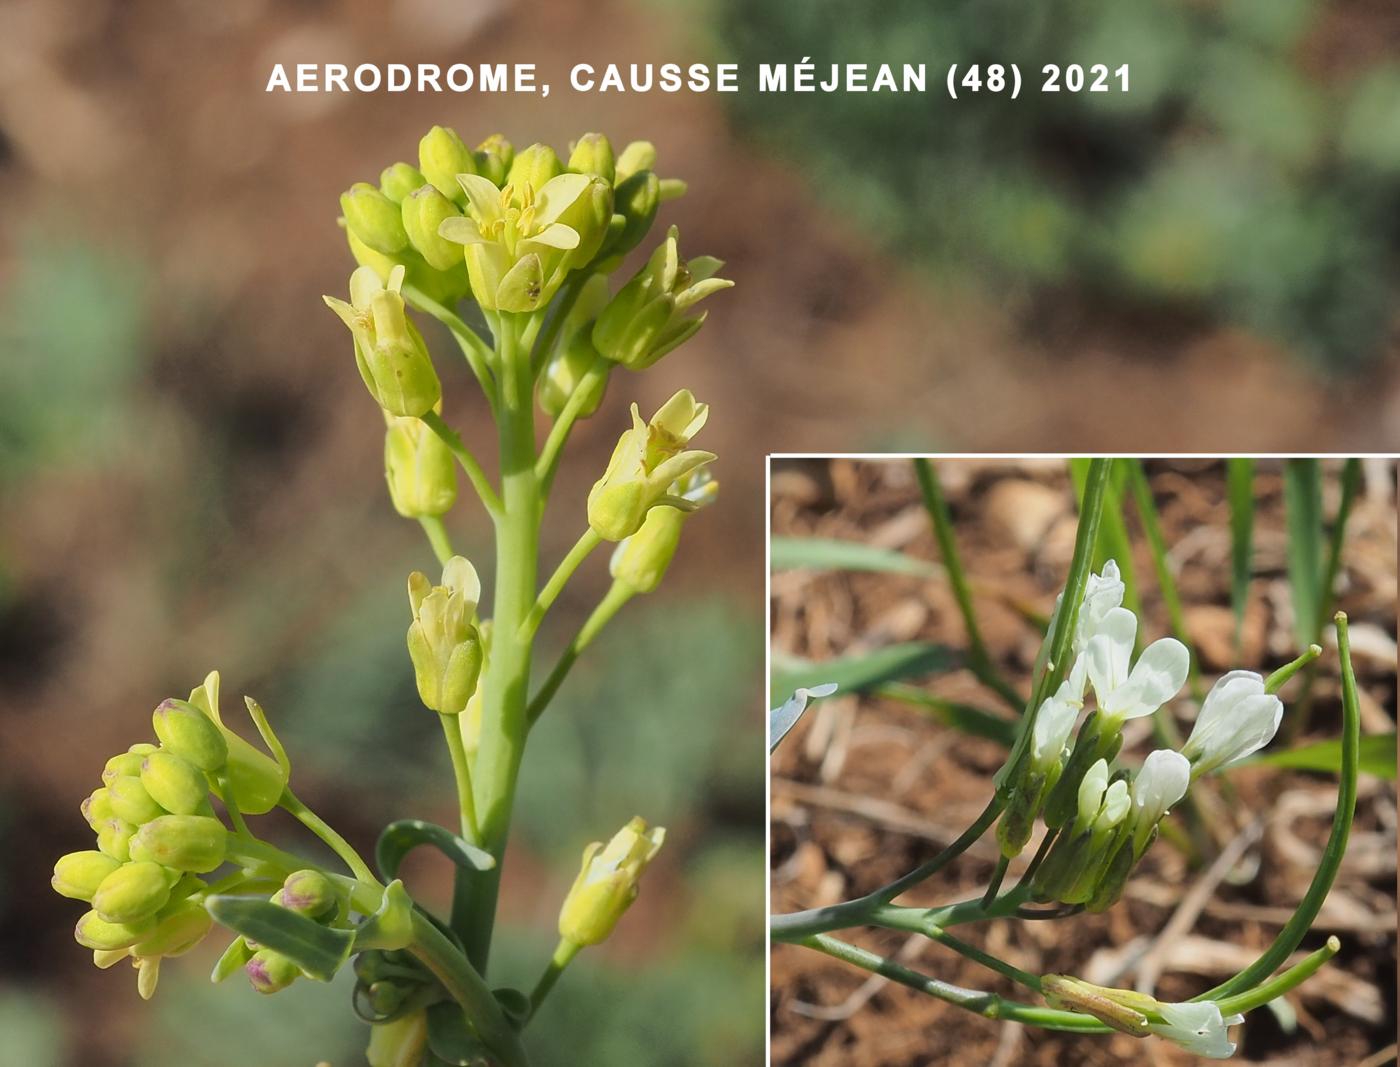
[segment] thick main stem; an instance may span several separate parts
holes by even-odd
[[[502,508],[496,520],[496,559],[493,643],[484,679],[481,739],[473,770],[473,783],[482,844],[498,861],[491,871],[473,873],[478,895],[464,937],[469,959],[480,973],[486,973],[501,873],[519,769],[527,731],[526,713],[532,640],[519,634],[535,599],[540,506],[535,468],[535,443],[529,356],[519,345],[521,323],[512,315],[502,314],[499,343],[504,390],[499,415]]]

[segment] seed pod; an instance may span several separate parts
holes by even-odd
[[[75,938],[80,945],[94,950],[111,951],[126,949],[137,943],[155,927],[155,919],[149,918],[131,923],[113,923],[105,921],[94,911],[89,911],[80,918],[75,928]]]
[[[155,916],[167,902],[174,881],[165,869],[153,862],[137,861],[124,864],[108,875],[98,888],[92,899],[93,909],[103,920],[112,923],[133,923]]]
[[[141,782],[152,798],[170,813],[185,815],[195,814],[206,801],[210,789],[203,773],[187,760],[172,752],[158,751],[146,757],[141,766]]]
[[[99,826],[97,830],[97,842],[99,851],[122,863],[129,861],[129,843],[136,830],[134,825],[114,816]]]
[[[102,852],[89,850],[65,854],[56,862],[51,883],[55,891],[68,898],[90,901],[105,878],[120,867],[120,862]]]
[[[165,815],[143,825],[131,839],[130,852],[133,860],[153,862],[178,871],[204,873],[214,870],[222,864],[225,856],[227,831],[216,818],[193,815]]]
[[[164,810],[150,795],[142,784],[139,777],[124,775],[114,777],[107,787],[112,807],[117,817],[138,826],[165,814]]]
[[[210,773],[220,770],[227,760],[228,746],[217,726],[195,706],[183,700],[168,699],[155,709],[153,720],[156,733],[165,748],[188,761],[201,770]]]
[[[263,994],[273,994],[291,985],[301,973],[298,967],[289,958],[269,949],[259,949],[247,963],[244,968],[254,989]]]

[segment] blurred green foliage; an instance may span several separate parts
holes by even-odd
[[[0,1034],[4,1035],[4,1062],[27,1067],[58,1067],[65,1062],[65,1045],[62,1012],[55,1003],[38,993],[8,986],[0,986]]]
[[[1120,5],[1093,0],[1030,6],[1010,0],[968,0],[932,5],[916,0],[890,0],[875,18],[859,18],[840,0],[784,4],[720,0],[717,18],[721,45],[757,79],[758,64],[812,58],[819,75],[833,63],[928,63],[928,94],[742,93],[728,98],[756,137],[799,162],[820,194],[898,254],[944,275],[973,276],[990,292],[1063,300],[1067,297],[1252,329],[1336,374],[1359,368],[1380,356],[1396,293],[1400,152],[1400,65],[1378,65],[1329,80],[1307,69],[1306,44],[1327,13],[1317,0],[1239,0],[1191,5],[1165,0]],[[1130,64],[1131,92],[1042,94],[1039,71],[1046,64]],[[1016,63],[1027,81],[1020,97],[963,94],[952,102],[941,85],[949,64]]]

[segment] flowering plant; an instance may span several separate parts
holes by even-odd
[[[1071,975],[1034,975],[953,935],[952,927],[1002,918],[1060,921],[1113,908],[1139,863],[1163,833],[1163,819],[1173,808],[1196,814],[1192,784],[1252,756],[1272,740],[1285,716],[1279,689],[1323,653],[1317,642],[1266,677],[1247,670],[1228,671],[1205,693],[1189,736],[1183,740],[1160,710],[1174,700],[1194,675],[1188,646],[1175,636],[1141,644],[1137,614],[1125,605],[1126,574],[1102,549],[1124,540],[1109,536],[1109,507],[1120,485],[1111,472],[1121,462],[1130,479],[1143,474],[1131,461],[1096,459],[1080,465],[1081,509],[1068,579],[1048,623],[1024,713],[1012,730],[1004,720],[962,706],[956,711],[987,737],[1004,735],[1009,750],[983,812],[951,844],[897,880],[849,901],[770,918],[772,940],[805,946],[982,1015],[1055,1030],[1164,1037],[1203,1057],[1225,1058],[1236,1050],[1228,1028],[1312,975],[1341,948],[1335,937],[1297,963],[1290,959],[1318,915],[1340,867],[1354,815],[1360,750],[1359,707],[1345,614],[1334,616],[1342,682],[1341,783],[1332,828],[1310,887],[1272,944],[1248,967],[1190,1001],[1173,1004],[1144,992],[1098,986]],[[922,935],[1043,997],[1044,1006],[955,985],[833,936],[832,932],[868,926]],[[950,518],[931,464],[920,459],[916,470],[968,637],[967,667],[990,689],[1011,699],[985,651],[955,546]],[[998,861],[984,892],[971,899],[936,907],[901,906],[897,898],[951,864],[987,834],[995,838]],[[805,686],[772,713],[772,743],[778,743],[815,696],[829,695],[834,688]],[[1140,760],[1123,752],[1125,722],[1150,719],[1159,745]],[[866,555],[858,560],[863,569],[909,569],[911,562]],[[848,661],[828,676],[858,683],[858,673]],[[1148,494],[1143,521],[1151,537],[1160,538]],[[803,681],[823,676],[821,664],[803,664]],[[1014,886],[1002,888],[1014,860],[1021,866]]]
[[[100,968],[130,961],[141,997],[154,995],[163,959],[187,953],[222,925],[234,935],[213,971],[216,982],[241,970],[255,989],[270,995],[301,979],[328,981],[349,964],[356,977],[352,1008],[370,1025],[370,1067],[484,1063],[523,1067],[529,1062],[520,1036],[578,952],[607,938],[638,893],[639,881],[666,833],[636,817],[611,838],[585,847],[580,875],[559,908],[556,949],[531,993],[491,985],[488,967],[517,780],[529,735],[586,646],[631,598],[654,591],[672,561],[687,517],[715,497],[711,453],[690,447],[709,410],[683,389],[646,420],[634,404],[611,461],[589,494],[577,543],[540,583],[541,528],[561,457],[575,424],[597,411],[614,367],[642,371],[694,334],[705,317],[696,304],[732,283],[717,277],[718,259],[682,259],[674,226],[631,280],[609,285],[627,255],[646,241],[662,201],[684,193],[684,183],[656,176],[654,147],[635,141],[617,154],[601,134],[580,137],[565,160],[540,143],[519,152],[497,135],[470,149],[453,130],[435,126],[420,141],[418,164],[396,163],[341,196],[342,226],[356,263],[346,298],[324,298],[350,331],[355,364],[385,423],[385,477],[393,508],[420,523],[442,569],[439,580],[417,571],[407,576],[406,649],[423,707],[438,716],[454,773],[459,822],[452,829],[415,819],[391,822],[377,840],[375,867],[292,791],[292,762],[258,703],[244,699],[266,751],[249,742],[224,718],[217,670],[183,699],[164,700],[153,715],[154,736],[111,758],[82,810],[95,835],[95,847],[57,860],[54,890],[89,905],[75,932]],[[450,424],[438,364],[410,309],[446,325],[476,380],[498,437],[499,473],[495,479]],[[534,643],[551,607],[578,568],[605,541],[613,543],[611,586],[540,687],[530,691]],[[454,550],[444,518],[458,504],[460,468],[496,535],[489,618],[478,568]],[[440,851],[456,866],[451,915],[436,916],[413,899],[397,873],[405,854],[421,846]],[[288,812],[334,851],[344,869],[328,868],[260,838],[251,820],[278,809]],[[541,441],[538,408],[550,421]]]

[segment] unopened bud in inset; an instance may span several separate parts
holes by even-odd
[[[207,802],[209,788],[204,773],[180,756],[168,751],[158,751],[144,758],[140,771],[142,785],[150,796],[165,810],[175,814],[193,815]]]
[[[155,916],[166,903],[175,880],[169,872],[156,863],[145,861],[133,861],[120,866],[105,878],[92,898],[93,909],[103,920],[113,923],[133,923]]]
[[[118,861],[100,851],[87,850],[64,855],[56,862],[51,883],[55,891],[68,898],[90,901],[105,878],[122,865]]]
[[[191,815],[165,815],[142,826],[131,839],[130,852],[133,860],[147,860],[178,871],[197,873],[206,873],[219,867],[225,859],[227,831],[216,818]]]

